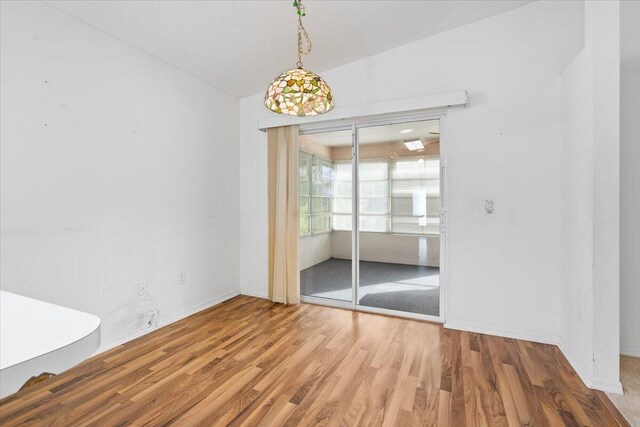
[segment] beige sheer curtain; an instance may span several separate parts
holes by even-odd
[[[269,299],[275,302],[287,304],[297,304],[300,300],[299,263],[298,254],[299,220],[299,189],[298,126],[288,126],[268,129],[268,193],[269,215]]]

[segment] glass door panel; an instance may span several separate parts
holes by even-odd
[[[352,131],[350,126],[347,130],[299,135],[300,231],[299,236],[300,278],[301,294],[303,298],[320,298],[324,300],[353,303],[351,210],[352,190],[351,166],[352,156]]]
[[[359,244],[357,304],[362,307],[433,316],[438,317],[440,313],[440,224],[440,142],[439,119],[426,121],[359,128],[357,132],[358,150],[358,190]]]

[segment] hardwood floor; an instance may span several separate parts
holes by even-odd
[[[240,296],[101,354],[64,373],[44,381],[0,401],[0,425],[118,426],[167,425],[188,426],[197,425],[296,426],[300,425],[433,426],[531,425],[606,426],[620,425],[598,395],[585,387],[556,347],[541,344],[445,329],[434,324],[304,304],[286,307],[255,298]]]

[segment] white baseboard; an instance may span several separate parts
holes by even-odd
[[[558,337],[554,335],[546,335],[527,331],[509,330],[505,329],[465,324],[465,323],[453,321],[446,321],[444,325],[445,328],[485,334],[515,339],[530,341],[547,344],[557,345],[559,341]]]
[[[240,294],[242,295],[260,298],[264,299],[268,299],[268,295],[266,293],[254,292],[241,289]]]
[[[566,347],[563,343],[561,338],[559,344],[558,342],[558,347],[571,366],[578,375],[584,384],[589,388],[593,388],[592,376],[587,370],[583,364],[576,358],[572,354]]]
[[[620,353],[623,355],[627,356],[640,357],[640,348],[627,346],[621,346],[620,349]]]
[[[132,340],[152,332],[162,327],[170,324],[194,314],[198,312],[216,305],[241,294],[239,293],[241,292],[235,291],[209,300],[192,308],[182,311],[166,318],[159,320],[157,328],[146,329],[135,333],[123,338],[118,339],[109,343],[101,345],[94,355],[104,352]]]
[[[324,257],[316,261],[312,264],[304,267],[300,266],[300,271],[301,271],[314,266],[323,262],[330,260],[333,257],[330,255],[326,257]]]
[[[619,394],[623,393],[622,385],[620,381],[612,381],[594,376],[588,372],[584,365],[576,358],[572,354],[566,347],[561,339],[558,347],[574,370],[586,386],[591,389],[595,389],[609,393]]]
[[[604,379],[599,378],[594,376],[592,380],[592,384],[591,388],[595,389],[609,393],[623,395],[623,390],[622,385],[620,381],[612,381]]]

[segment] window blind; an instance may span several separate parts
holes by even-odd
[[[418,159],[401,159],[392,163],[391,196],[392,209],[391,220],[391,229],[393,233],[416,234],[439,234],[440,184],[439,179],[440,171],[439,158],[420,158]]]
[[[333,205],[332,209],[333,225],[334,230],[348,231],[351,230],[352,218],[352,166],[351,162],[334,162],[335,172],[335,180],[333,184]]]
[[[359,192],[360,196],[359,207],[360,211],[359,226],[361,231],[374,232],[389,232],[390,222],[389,175],[389,163],[386,161],[361,161],[359,172]]]
[[[301,151],[299,153],[299,199],[300,223],[299,234],[302,236],[310,234],[311,213],[310,208],[311,205],[310,200],[310,185],[311,155],[305,152]]]
[[[406,234],[439,234],[440,186],[440,171],[439,158],[422,157],[393,160],[361,160],[359,173],[360,185],[360,215],[359,222],[361,231],[372,232]],[[342,162],[333,162],[301,151],[300,160],[300,234],[303,235],[334,230],[350,231],[352,227],[352,165],[350,161]]]
[[[312,223],[311,228],[313,233],[327,232],[331,230],[331,207],[332,185],[334,178],[333,162],[314,155],[312,158],[312,193],[311,191]]]

